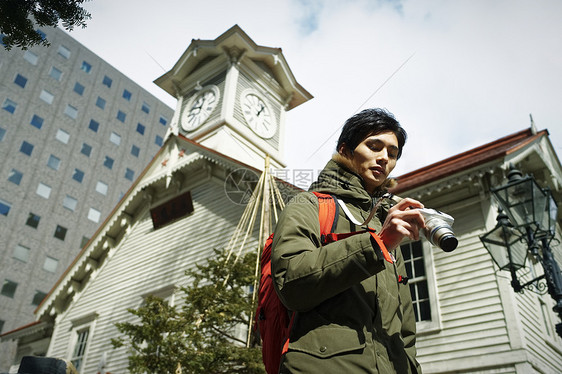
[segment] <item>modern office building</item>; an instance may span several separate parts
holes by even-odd
[[[15,48],[9,51],[0,46],[0,176],[0,334],[34,321],[33,312],[138,176],[162,146],[173,110],[60,29],[41,29],[51,43],[50,47],[37,46],[25,51]],[[11,349],[2,343],[0,357],[7,357],[3,352]]]

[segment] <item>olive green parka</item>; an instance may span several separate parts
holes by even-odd
[[[288,351],[282,359],[279,373],[382,373],[421,373],[421,369],[416,360],[415,337],[415,319],[408,285],[398,282],[399,276],[407,277],[400,248],[393,252],[396,262],[390,263],[384,260],[380,249],[369,233],[362,233],[325,245],[321,244],[317,197],[308,191],[295,196],[282,213],[276,228],[272,248],[272,274],[277,294],[288,309],[296,312],[290,336]],[[359,176],[331,159],[309,190],[335,195],[343,201],[353,216],[362,223],[367,218],[373,205],[373,199],[366,191]],[[345,233],[361,229],[353,224],[340,208],[335,233]],[[377,213],[368,225],[379,232],[389,207],[385,205]]]

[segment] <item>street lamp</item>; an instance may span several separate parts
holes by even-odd
[[[500,269],[510,271],[512,279],[511,284],[516,292],[520,292],[545,278],[548,291],[556,303],[553,309],[562,318],[562,274],[549,246],[556,233],[556,224],[558,208],[550,190],[541,188],[532,175],[523,176],[519,170],[512,168],[508,174],[508,184],[490,190],[500,205],[496,228],[479,238]],[[524,284],[520,283],[516,273],[518,269],[525,267],[525,261],[529,255],[542,264],[544,274]],[[556,328],[558,335],[562,337],[562,323],[557,323]]]

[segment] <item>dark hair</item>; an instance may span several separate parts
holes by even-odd
[[[369,136],[381,133],[387,131],[393,132],[397,136],[399,150],[397,158],[400,158],[407,136],[406,132],[395,118],[393,114],[384,109],[375,108],[371,109],[366,109],[349,118],[345,123],[337,143],[337,150],[338,152],[343,144],[352,153],[358,145]]]

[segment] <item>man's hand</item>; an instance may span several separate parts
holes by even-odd
[[[394,250],[400,243],[404,237],[408,237],[413,240],[419,240],[419,229],[425,227],[425,222],[423,216],[416,208],[424,208],[423,204],[416,200],[408,198],[407,197],[391,208],[379,234],[380,237],[388,250]]]

